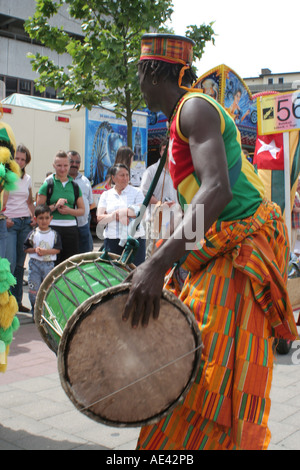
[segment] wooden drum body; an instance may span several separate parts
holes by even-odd
[[[93,296],[76,309],[64,329],[58,351],[58,365],[61,383],[66,393],[77,409],[94,420],[108,425],[134,427],[152,423],[159,420],[171,411],[186,396],[198,370],[202,347],[200,333],[196,322],[189,309],[172,294],[164,290],[162,294],[160,314],[156,321],[151,318],[147,327],[139,326],[133,330],[130,320],[126,322],[122,321],[122,315],[129,291],[130,284],[123,284],[107,289]]]

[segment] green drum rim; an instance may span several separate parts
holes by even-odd
[[[77,308],[85,301],[94,295],[108,288],[122,283],[135,266],[133,265],[128,265],[118,262],[120,256],[109,253],[110,260],[101,258],[102,252],[92,252],[79,255],[75,255],[57,266],[49,273],[41,285],[37,296],[34,314],[34,319],[40,334],[47,345],[56,355],[57,353],[60,340],[67,322]]]

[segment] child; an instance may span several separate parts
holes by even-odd
[[[46,205],[38,205],[35,210],[35,214],[34,219],[38,226],[29,233],[24,243],[24,251],[29,254],[30,260],[29,259],[28,272],[29,299],[32,307],[31,313],[34,314],[34,308],[37,292],[42,282],[47,275],[54,267],[54,263],[62,247],[60,235],[54,230],[49,227],[52,217],[50,208]]]

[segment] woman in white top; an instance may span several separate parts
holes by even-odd
[[[129,170],[125,164],[116,164],[112,169],[112,179],[114,187],[102,193],[98,204],[97,213],[97,222],[105,227],[104,232],[104,250],[111,253],[122,254],[124,247],[119,245],[120,240],[126,240],[129,234],[139,241],[139,248],[133,261],[135,265],[141,264],[145,259],[145,250],[146,244],[144,228],[141,223],[138,229],[134,234],[130,234],[128,230],[130,221],[136,217],[143,202],[144,198],[143,194],[138,188],[134,187],[129,184]]]
[[[22,305],[24,265],[26,255],[23,249],[24,242],[28,234],[32,229],[34,211],[34,207],[32,195],[32,188],[31,177],[25,172],[25,168],[31,160],[31,155],[29,150],[23,145],[19,145],[16,150],[15,159],[20,167],[22,175],[20,179],[17,183],[17,189],[11,192],[4,194],[4,204],[8,235],[6,247],[6,258],[9,260],[12,274],[16,277],[16,284],[11,290],[18,303],[20,312],[29,312],[31,311]]]

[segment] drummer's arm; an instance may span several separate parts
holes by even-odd
[[[213,106],[203,100],[191,99],[185,103],[182,109],[180,118],[181,132],[188,138],[194,168],[201,185],[188,207],[181,224],[175,229],[174,234],[164,243],[164,251],[152,257],[152,262],[157,264],[158,258],[162,270],[167,270],[179,259],[183,257],[194,243],[199,242],[198,230],[191,231],[191,227],[196,227],[199,223],[203,235],[205,234],[231,200],[232,196],[230,187],[225,149],[220,127],[220,118]],[[200,205],[204,207],[203,221],[197,222]]]
[[[198,99],[191,99],[185,103],[182,109],[180,118],[181,130],[188,140],[195,171],[201,185],[188,208],[181,223],[170,237],[165,242],[162,247],[130,274],[131,288],[125,308],[123,317],[126,321],[132,311],[132,324],[135,328],[141,319],[143,324],[147,325],[152,310],[155,319],[159,313],[159,305],[165,274],[171,267],[189,251],[188,247],[201,240],[196,230],[191,234],[191,227],[196,227],[197,215],[200,209],[200,205],[204,206],[204,220],[200,224],[201,231],[204,235],[232,198],[229,181],[225,149],[220,129],[220,118],[215,109],[206,101]]]

